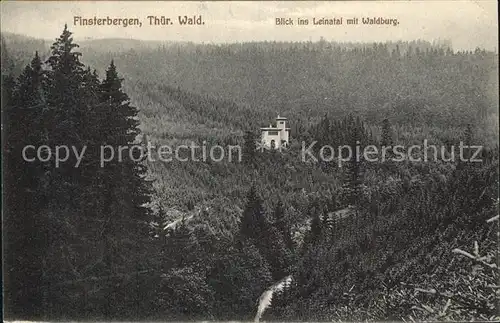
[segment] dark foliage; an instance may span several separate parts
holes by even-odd
[[[498,320],[498,273],[495,235],[499,228],[485,221],[498,213],[498,134],[493,116],[498,117],[498,84],[491,83],[491,71],[497,68],[497,54],[478,50],[474,52],[454,52],[449,48],[420,41],[379,44],[293,43],[260,43],[217,45],[135,43],[120,51],[110,42],[107,53],[84,46],[79,53],[67,28],[50,48],[43,41],[2,39],[2,96],[5,130],[4,153],[5,312],[8,319],[61,320],[252,320],[263,291],[289,274],[294,280],[274,295],[263,319],[320,321],[403,320]],[[462,140],[468,145],[484,145],[481,163],[447,161],[389,163],[352,159],[345,162],[301,161],[301,142],[316,143],[313,150],[317,156],[323,145],[357,147],[419,144],[425,139],[449,148]],[[139,157],[140,149],[128,154],[132,146],[185,144],[188,140],[200,145],[242,145],[243,162],[163,162]],[[291,146],[282,152],[257,151],[255,131],[278,113],[291,119]],[[56,167],[54,160],[26,162],[21,156],[26,145],[89,147],[77,168],[75,154]],[[99,146],[125,147],[121,162],[114,158],[101,167]],[[24,69],[18,63],[24,59],[23,46],[29,50],[30,62]],[[106,73],[102,79],[85,62]]]

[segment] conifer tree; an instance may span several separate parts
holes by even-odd
[[[167,238],[167,244],[171,251],[170,257],[174,260],[176,266],[182,267],[188,265],[187,261],[192,257],[193,252],[192,248],[192,244],[193,244],[191,231],[188,226],[184,218],[179,224]],[[181,247],[185,252],[178,252]]]
[[[117,154],[119,145],[131,146],[139,133],[136,107],[131,106],[128,97],[121,88],[121,83],[113,63],[107,71],[105,80],[101,83],[96,72],[84,67],[67,26],[51,48],[51,56],[47,61],[48,69],[44,71],[38,53],[16,82],[12,78],[2,77],[4,98],[8,99],[5,106],[9,135],[5,142],[8,195],[5,200],[10,207],[6,215],[9,225],[5,228],[9,239],[7,262],[12,269],[7,292],[12,302],[11,314],[17,311],[24,318],[42,318],[44,312],[57,316],[63,314],[52,309],[63,308],[66,313],[83,313],[87,304],[92,304],[92,315],[103,317],[117,317],[138,308],[144,280],[128,273],[154,268],[145,253],[151,245],[148,234],[149,209],[146,204],[149,200],[149,184],[144,178],[146,170],[139,159],[125,151],[121,160],[114,159],[109,168],[99,168],[99,146],[110,144]],[[52,160],[42,163],[22,161],[21,150],[26,144],[73,147],[82,152],[82,147],[89,146],[87,154],[79,167],[74,167],[76,161],[71,154],[68,161],[56,167]],[[82,292],[77,296],[86,300],[85,304],[77,304],[65,296],[70,290]],[[49,285],[61,281],[69,283],[52,290]],[[133,286],[130,293],[124,294],[123,286]],[[96,276],[104,276],[95,283],[88,279]],[[11,250],[23,250],[22,254],[14,254]],[[94,290],[90,299],[86,293],[90,289]],[[22,305],[30,303],[30,309]]]
[[[228,246],[221,255],[215,260],[213,265],[208,274],[210,286],[214,293],[214,309],[216,317],[222,320],[229,320],[235,317],[248,320],[252,319],[254,315],[256,306],[256,301],[265,289],[269,287],[272,283],[276,281],[271,275],[270,266],[260,251],[249,241],[242,241],[240,240],[236,246]]]
[[[387,118],[383,120],[382,127],[381,146],[384,147],[390,147],[390,149],[386,150],[384,158],[384,161],[389,161],[390,163],[394,157],[393,148],[392,150],[393,142],[391,125],[389,119],[388,120]]]
[[[82,183],[88,188],[81,194],[87,202],[83,206],[86,212],[95,214],[101,211],[103,206],[98,204],[102,196],[103,184],[103,179],[100,172],[100,160],[101,156],[100,146],[104,144],[102,134],[100,130],[103,128],[105,120],[102,113],[102,104],[100,101],[100,81],[96,71],[91,71],[89,66],[83,73],[81,88],[81,95],[85,98],[86,108],[86,112],[82,117],[81,121],[84,125],[81,136],[86,147],[85,157],[80,166],[82,173]]]
[[[11,160],[11,171],[17,173],[17,181],[16,185],[23,186],[25,190],[34,190],[36,186],[35,182],[40,174],[39,164],[37,161],[29,162],[23,159],[22,154],[24,147],[28,145],[39,147],[42,142],[43,131],[42,126],[43,122],[43,110],[44,106],[42,89],[43,75],[40,59],[37,52],[30,64],[26,66],[23,72],[19,77],[9,103],[10,106],[8,110],[9,127],[7,135],[7,142],[9,155],[14,159]],[[34,156],[25,156],[30,159]]]
[[[308,211],[308,215],[310,219],[310,223],[309,228],[304,237],[304,247],[303,251],[305,251],[311,247],[317,244],[320,239],[322,235],[323,230],[321,218],[321,213],[318,200],[314,199],[309,204]]]
[[[72,34],[65,25],[64,29],[61,35],[51,47],[51,55],[46,62],[50,68],[48,75],[48,102],[51,106],[52,117],[52,122],[51,126],[55,127],[53,138],[51,138],[54,143],[68,143],[75,144],[81,140],[79,135],[82,131],[83,125],[80,121],[85,112],[85,106],[80,95],[82,86],[82,81],[84,73],[83,65],[80,61],[81,53],[73,51],[80,46],[73,43]]]
[[[262,238],[263,234],[266,230],[266,225],[267,225],[261,199],[258,197],[255,186],[252,186],[247,196],[247,201],[242,217],[240,225],[240,232],[241,236],[250,239],[257,240]]]
[[[63,32],[56,40],[51,47],[51,54],[46,62],[48,66],[45,90],[47,107],[45,112],[44,125],[46,132],[47,146],[52,147],[61,146],[74,147],[81,152],[89,139],[83,136],[88,125],[84,123],[88,108],[82,85],[84,72],[84,65],[80,61],[81,53],[74,50],[80,46],[73,42],[72,34],[65,25]],[[69,205],[73,207],[80,207],[84,200],[82,193],[83,187],[78,183],[82,181],[83,167],[74,168],[77,162],[75,155],[70,153],[68,160],[57,167],[53,164],[53,159],[46,163],[47,173],[44,179],[51,187],[47,194],[47,199],[59,204],[61,207]]]
[[[471,149],[469,148],[472,144],[473,138],[473,131],[472,124],[468,123],[465,130],[464,139],[464,146],[466,146],[464,153],[464,157],[465,159],[469,159],[472,157],[471,154]]]
[[[330,121],[327,114],[325,114],[319,125],[318,142],[320,146],[326,145],[330,143],[331,129]]]
[[[99,83],[95,72],[85,71],[84,76],[86,84],[85,92],[91,97],[93,102],[97,98],[97,104],[93,105],[89,112],[94,116],[88,119],[95,119],[96,123],[93,127],[95,132],[91,140],[96,147],[105,146],[115,154],[114,158],[96,170],[96,176],[91,187],[95,197],[95,192],[101,193],[96,198],[99,212],[97,216],[103,220],[99,244],[103,247],[103,271],[111,275],[119,275],[123,272],[141,271],[146,269],[150,260],[144,255],[144,248],[152,247],[148,238],[149,233],[148,224],[152,219],[151,213],[147,207],[149,201],[150,183],[146,181],[145,177],[147,169],[141,156],[143,147],[137,143],[136,139],[139,133],[137,114],[137,108],[131,105],[129,97],[122,89],[122,81],[119,77],[113,61],[106,71],[106,76],[103,81]],[[109,289],[109,297],[119,297],[120,291],[114,287]],[[127,277],[126,283],[140,284],[140,277]],[[140,302],[133,294],[122,302]],[[106,307],[105,312],[114,310]],[[122,148],[122,155],[117,155]]]
[[[358,200],[361,192],[361,163],[354,158],[346,164],[343,187],[344,191],[344,203],[348,206],[354,206],[358,204]]]
[[[338,238],[339,232],[338,219],[335,217],[333,217],[329,222],[330,233],[329,234],[330,241],[335,241],[336,238]]]
[[[2,90],[6,96],[2,96],[6,136],[5,137],[4,156],[5,210],[6,263],[10,269],[8,273],[6,288],[6,298],[13,302],[8,307],[8,312],[20,312],[27,317],[38,318],[42,298],[40,286],[42,282],[42,260],[46,252],[47,238],[41,229],[44,225],[43,218],[39,213],[44,204],[39,189],[39,179],[43,171],[38,160],[28,161],[23,157],[24,148],[30,145],[38,148],[42,142],[43,98],[42,90],[43,74],[40,59],[37,52],[30,64],[26,66],[16,83],[12,77],[5,77]],[[18,308],[23,304],[31,304],[25,308]],[[32,152],[25,157],[31,159],[34,153]]]
[[[12,75],[14,72],[14,62],[9,50],[7,48],[3,35],[1,35],[0,38],[0,51],[1,53],[0,58],[1,74],[6,76],[8,75]]]
[[[318,242],[321,237],[322,231],[322,224],[320,216],[318,212],[316,212],[312,215],[312,219],[309,234],[308,240],[307,242],[314,244]]]
[[[276,222],[275,223],[277,227],[283,238],[284,243],[286,247],[290,250],[293,250],[294,246],[294,244],[291,233],[291,229],[285,215],[283,204],[280,200],[276,206],[274,212],[274,218]]]
[[[254,133],[250,131],[246,131],[245,133],[244,140],[244,144],[243,148],[242,153],[243,162],[248,165],[254,165],[256,161],[256,150],[257,148],[256,143],[256,139]]]
[[[137,138],[140,133],[139,124],[137,117],[138,112],[137,108],[131,105],[129,97],[122,89],[122,80],[118,75],[113,60],[106,72],[106,77],[103,81],[100,87],[101,104],[102,108],[100,115],[104,117],[100,131],[102,138],[103,144],[111,146],[115,151],[120,147],[128,147],[122,155],[121,161],[116,158],[105,165],[103,170],[107,175],[112,177],[111,182],[117,184],[110,188],[111,192],[115,188],[120,189],[123,197],[128,209],[128,214],[135,216],[139,216],[148,215],[147,208],[144,207],[149,201],[150,186],[144,178],[148,172],[143,162],[145,157],[144,151],[144,147],[137,142]]]
[[[387,118],[383,120],[382,127],[382,131],[381,146],[392,146],[393,143],[392,138],[392,132],[390,122]]]
[[[273,274],[273,278],[278,279],[282,278],[286,265],[286,261],[284,255],[284,247],[283,240],[267,220],[265,215],[260,197],[258,197],[255,187],[252,185],[247,197],[247,202],[240,225],[240,237],[255,245],[263,256],[268,262],[271,268]]]
[[[362,169],[361,162],[362,156],[356,156],[356,146],[360,141],[360,133],[361,129],[355,124],[352,124],[351,132],[350,145],[352,153],[352,156],[345,166],[343,189],[344,204],[347,206],[356,206],[359,202],[359,198],[361,194],[362,174]]]
[[[323,210],[321,218],[321,223],[322,227],[325,231],[329,228],[330,224],[330,221],[327,209],[325,208],[323,208]]]

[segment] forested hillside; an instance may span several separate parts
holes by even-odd
[[[498,95],[497,54],[477,48],[474,52],[454,52],[446,41],[434,44],[424,41],[365,44],[324,42],[286,43],[275,42],[216,45],[200,45],[188,43],[165,43],[127,40],[108,40],[105,47],[100,40],[89,40],[81,44],[82,60],[102,73],[111,59],[123,68],[122,75],[128,81],[124,86],[136,104],[141,105],[141,113],[159,114],[157,109],[165,108],[162,102],[168,99],[166,87],[185,91],[219,100],[230,100],[226,105],[218,103],[230,111],[228,116],[213,108],[199,109],[203,114],[190,115],[188,121],[198,124],[197,116],[207,123],[212,121],[225,122],[242,118],[241,110],[249,111],[245,117],[248,127],[267,123],[279,112],[295,122],[317,121],[326,113],[333,117],[344,116],[350,113],[358,115],[370,123],[377,123],[388,117],[393,124],[422,128],[434,132],[444,128],[463,128],[469,123],[486,123],[477,128],[493,142],[496,137],[496,119]],[[3,41],[14,44],[14,57],[25,64],[37,46],[48,43],[6,34]],[[242,108],[234,110],[232,102]]]
[[[498,316],[498,212],[498,54],[484,51],[456,52],[447,43],[403,42],[378,44],[302,43],[255,43],[215,45],[118,40],[81,42],[79,49],[66,28],[54,44],[10,34],[2,36],[2,89],[5,136],[4,144],[6,268],[6,317],[19,319],[220,320],[253,320],[261,294],[274,283],[290,275],[291,281],[273,297],[261,319],[282,321],[385,320],[496,320]],[[422,144],[423,140],[444,147],[447,158],[460,143],[484,146],[478,163],[456,159],[412,162],[349,160],[340,167],[336,162],[302,160],[302,146],[316,141],[315,155],[323,145],[356,147]],[[242,146],[242,161],[165,161],[129,158],[99,167],[98,145],[177,145],[194,143],[201,145]],[[92,147],[76,169],[77,156],[57,168],[52,158],[44,162],[27,162],[21,158],[23,147],[33,145]],[[282,151],[256,151],[259,127],[269,124],[278,113],[288,118],[291,129],[290,147]]]

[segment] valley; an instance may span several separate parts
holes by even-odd
[[[486,221],[498,214],[498,53],[481,50],[458,52],[446,44],[422,41],[377,43],[293,42],[232,43],[222,45],[109,39],[80,41],[81,61],[102,78],[108,77],[111,60],[133,107],[137,107],[138,134],[135,140],[145,145],[242,147],[242,161],[184,160],[145,160],[137,167],[145,170],[139,181],[123,182],[104,169],[91,176],[91,166],[74,179],[76,202],[65,208],[55,192],[44,207],[18,211],[33,215],[35,209],[54,231],[61,230],[68,237],[51,239],[46,252],[54,263],[43,276],[79,282],[51,293],[62,296],[44,301],[42,318],[65,318],[64,313],[86,313],[88,319],[128,318],[155,320],[252,320],[256,315],[262,320],[354,321],[405,320],[493,320],[498,317],[498,291],[486,286],[495,285],[499,275],[495,262],[497,224]],[[301,159],[302,147],[318,142],[311,150],[318,157],[320,147],[413,145],[425,142],[448,148],[461,142],[483,146],[480,163],[438,160],[429,162],[348,160],[344,165]],[[38,50],[42,62],[55,55],[50,42],[12,34],[3,34],[2,74],[19,76]],[[290,145],[281,151],[255,151],[255,143],[260,140],[260,128],[267,125],[279,115],[286,116],[290,129]],[[128,190],[143,194],[142,179],[151,185],[144,215],[129,204],[141,200]],[[94,277],[105,272],[116,277],[100,285],[93,281],[81,283],[81,277]],[[71,260],[85,244],[94,246],[86,256],[88,263]],[[50,180],[72,187],[63,170]],[[104,133],[107,124],[92,118],[87,124]],[[473,260],[452,251],[458,248],[470,251],[477,244]],[[109,296],[120,300],[118,307],[104,302]],[[100,142],[91,131],[83,131],[90,141]],[[260,296],[266,301],[265,310],[256,303]],[[135,217],[137,211],[149,220],[140,222]],[[270,286],[277,287],[272,299],[267,292]],[[43,181],[34,190],[43,192],[42,185],[54,185]],[[139,232],[146,222],[150,235]],[[91,118],[98,107],[88,107]]]

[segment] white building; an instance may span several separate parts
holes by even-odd
[[[262,145],[272,149],[278,149],[282,147],[288,147],[289,143],[289,136],[290,128],[287,128],[286,125],[287,119],[278,115],[276,119],[276,124],[274,127],[272,124],[267,127],[261,128],[261,137]]]

